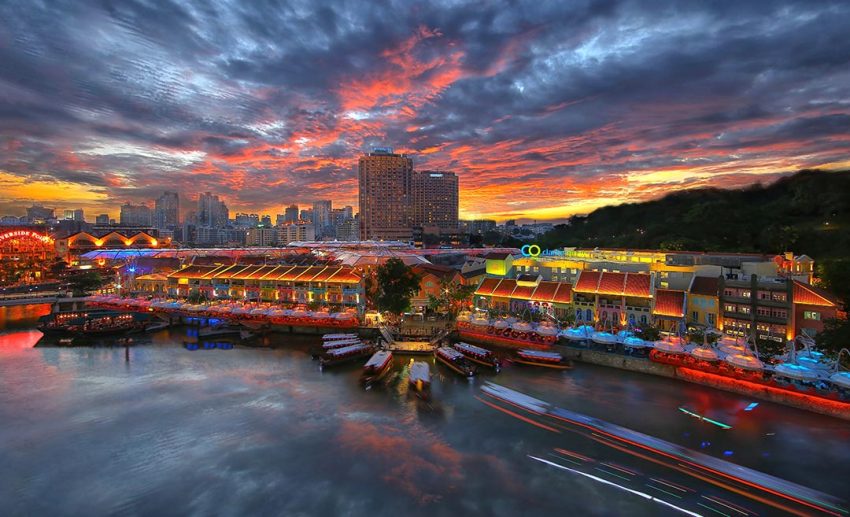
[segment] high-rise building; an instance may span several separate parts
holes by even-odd
[[[155,201],[154,216],[154,224],[157,228],[162,229],[168,228],[173,229],[179,225],[179,196],[177,192],[171,191],[166,191]]]
[[[26,209],[26,218],[28,222],[35,223],[43,223],[50,219],[54,219],[54,209],[44,207],[39,204],[35,204]]]
[[[298,205],[294,204],[286,208],[284,216],[284,222],[297,222],[299,219],[299,209]]]
[[[120,224],[126,226],[148,227],[152,226],[152,213],[151,208],[144,204],[134,205],[128,202],[121,206],[120,213]]]
[[[248,228],[257,227],[260,223],[260,219],[258,214],[237,213],[234,220],[235,225],[241,227]]]
[[[264,226],[265,227],[271,227],[272,225],[271,219],[270,215],[263,215],[260,220],[260,224]]]
[[[229,212],[225,203],[216,195],[207,192],[199,195],[197,216],[198,220],[197,225],[215,228],[222,228],[227,225],[229,217]]]
[[[286,244],[297,241],[302,242],[315,240],[315,231],[313,223],[301,222],[295,223],[288,223],[278,228],[278,244]]]
[[[247,229],[246,238],[246,246],[272,246],[277,244],[279,232],[277,228],[265,227]]]
[[[413,160],[406,155],[393,153],[390,149],[377,149],[359,158],[359,203],[360,237],[364,240],[397,240],[408,241],[412,238],[411,223],[410,195],[413,172]]]
[[[308,221],[312,222],[313,220],[313,213],[312,209],[302,209],[304,210],[300,210],[299,220],[302,221]]]
[[[417,171],[413,174],[412,197],[413,216],[412,225],[420,227],[437,227],[441,233],[450,232],[456,232],[458,228],[458,178],[454,173],[441,171]]]
[[[110,219],[108,214],[100,214],[95,217],[97,218],[96,219],[95,224],[100,225],[107,225],[110,223]]]
[[[337,224],[336,231],[336,239],[340,241],[355,241],[359,240],[359,221],[356,216],[344,219]]]
[[[84,213],[83,209],[65,209],[63,213],[64,217],[62,218],[65,220],[79,221],[78,222],[84,221]]]
[[[313,202],[313,221],[315,228],[316,238],[322,238],[328,236],[332,236],[331,233],[335,233],[335,229],[332,225],[331,217],[332,203],[330,200],[318,200]]]

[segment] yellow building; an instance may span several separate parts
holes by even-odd
[[[686,320],[689,325],[697,325],[712,328],[723,328],[720,320],[719,279],[716,277],[702,277],[698,276],[693,278],[689,289],[689,293],[687,297],[687,311]]]

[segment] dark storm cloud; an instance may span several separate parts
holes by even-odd
[[[783,1],[686,3],[671,1],[481,2],[233,1],[189,2],[132,0],[117,2],[5,2],[0,7],[0,172],[24,181],[73,183],[90,186],[115,198],[103,207],[124,199],[147,200],[162,189],[180,188],[187,197],[200,190],[219,191],[236,207],[276,210],[284,203],[326,197],[353,202],[355,155],[371,146],[388,144],[415,154],[418,166],[456,169],[470,194],[463,196],[463,210],[480,214],[512,199],[512,189],[523,188],[545,192],[528,211],[564,204],[559,191],[577,193],[582,200],[612,199],[608,188],[620,188],[625,200],[656,196],[661,190],[642,184],[641,171],[679,171],[656,184],[711,184],[710,176],[776,166],[791,168],[846,162],[850,88],[850,40],[845,36],[850,7],[846,2]]]

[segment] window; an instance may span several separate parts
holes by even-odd
[[[724,306],[724,310],[727,312],[737,312],[736,307],[735,305],[731,304],[725,304]]]
[[[773,292],[772,295],[772,299],[775,301],[785,302],[787,299],[786,293],[780,292]]]
[[[587,309],[586,312],[586,321],[590,322],[591,321],[593,320],[593,312],[591,309]]]
[[[692,314],[692,321],[694,322],[698,322],[699,320],[699,314],[697,311],[693,311]]]
[[[707,316],[706,317],[708,325],[713,326],[711,327],[715,326],[715,316],[713,313],[709,313],[705,315]]]
[[[804,311],[804,319],[811,320],[819,321],[821,318],[820,313],[815,311]]]
[[[745,314],[750,314],[751,312],[750,306],[742,305],[738,307],[738,312]]]
[[[748,290],[742,290],[741,292],[741,296],[745,298],[750,298],[751,296],[751,292]]]
[[[641,315],[641,323],[642,325],[646,325],[647,323],[647,316],[644,314],[645,315]]]

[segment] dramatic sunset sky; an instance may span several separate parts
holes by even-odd
[[[312,0],[286,2],[209,0],[193,2],[126,0],[5,1],[0,4],[0,214],[19,214],[34,200],[57,209],[83,207],[90,218],[103,211],[115,215],[123,201],[149,202],[165,189],[180,191],[184,208],[201,190],[222,194],[233,211],[280,214],[284,204],[325,199],[356,206],[356,161],[359,154],[381,145],[412,154],[417,168],[454,170],[460,177],[462,217],[559,219],[607,204],[651,198],[679,189],[703,185],[730,187],[775,179],[777,175],[805,167],[842,168],[850,164],[850,1],[680,1],[381,2]]]

